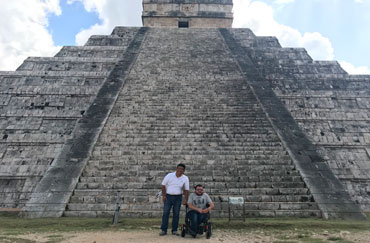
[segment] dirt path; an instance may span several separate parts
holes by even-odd
[[[238,232],[229,233],[220,231],[216,231],[209,241],[205,236],[199,236],[195,239],[188,235],[184,238],[176,236],[168,235],[160,237],[157,231],[122,231],[120,232],[95,232],[59,234],[54,235],[50,234],[40,235],[41,234],[33,235],[35,234],[30,235],[20,236],[21,239],[34,240],[41,243],[49,241],[52,238],[62,238],[61,243],[114,243],[112,242],[121,243],[170,243],[177,242],[181,243],[208,242],[239,243],[240,242],[249,243],[247,242],[262,243],[273,242],[274,238],[267,236],[259,236],[255,234]]]
[[[103,243],[120,242],[151,243],[166,243],[179,242],[186,243],[190,242],[194,243],[194,241],[199,242],[225,242],[223,243],[232,242],[272,242],[272,240],[267,237],[264,239],[258,239],[255,237],[252,239],[246,235],[240,235],[242,234],[235,235],[217,234],[208,241],[204,236],[198,237],[194,240],[190,235],[185,238],[169,235],[160,237],[157,232],[116,232],[114,233],[104,234],[98,233],[80,234],[76,237],[71,238],[68,240],[62,242],[65,243],[73,243],[77,242],[82,243]]]
[[[350,242],[362,243],[366,243],[370,242],[370,232],[352,233],[344,231],[336,234],[327,234],[327,233],[307,235],[297,235],[292,232],[276,237],[266,234],[263,232],[252,232],[254,233],[235,231],[231,232],[227,231],[216,230],[210,240],[207,240],[204,235],[194,239],[190,236],[186,236],[185,238],[169,235],[161,237],[159,236],[157,231],[151,230],[144,230],[140,231],[134,230],[125,231],[105,232],[89,232],[49,234],[26,235],[18,237],[21,238],[26,239],[42,243],[50,241],[52,239],[57,240],[54,242],[69,243],[149,243],[168,243],[172,242],[189,243],[211,242],[234,243],[272,243],[278,241],[282,242],[286,241],[291,242],[311,242],[306,239],[320,239],[324,242],[333,242],[342,240],[346,240]]]

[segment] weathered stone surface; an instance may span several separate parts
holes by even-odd
[[[84,47],[65,47],[53,58],[30,58],[15,72],[0,72],[0,159],[0,208],[21,208],[30,216],[108,216],[113,214],[117,190],[121,191],[122,215],[134,217],[158,217],[161,213],[162,207],[157,195],[162,178],[180,162],[185,162],[192,185],[203,183],[217,205],[213,217],[228,217],[227,196],[244,196],[246,203],[246,215],[251,216],[351,217],[362,214],[354,201],[366,211],[369,204],[369,136],[369,76],[351,76],[345,73],[336,62],[314,62],[304,49],[282,48],[275,37],[256,37],[249,29],[206,29],[150,29],[138,42],[136,37],[142,29],[117,27],[110,36],[93,36]],[[242,208],[238,208],[234,216],[241,217]]]
[[[37,186],[23,210],[26,217],[49,217],[51,216],[58,217],[62,216],[66,204],[67,204],[90,155],[94,145],[105,123],[118,96],[120,90],[126,80],[126,75],[131,67],[139,51],[142,42],[145,37],[146,29],[142,28],[138,32],[128,47],[126,51],[117,62],[112,70],[84,115],[79,121],[75,128],[71,137],[66,143],[62,151],[45,174]],[[54,209],[56,204],[64,206]],[[99,210],[103,209],[100,205]],[[41,203],[44,206],[40,207]]]
[[[99,48],[81,47],[72,47],[75,52],[82,52],[88,49],[90,53],[95,51],[100,55],[91,55],[98,58],[86,60],[84,55],[71,55],[61,58],[59,54],[54,58],[28,58],[21,67],[28,67],[23,70],[19,69],[15,72],[0,72],[0,132],[1,136],[0,149],[0,208],[6,208],[15,207],[22,208],[34,191],[37,184],[62,151],[64,145],[71,137],[77,123],[85,114],[116,62],[116,58],[124,53],[128,45],[123,45],[118,48],[109,47],[110,52],[101,53]],[[124,39],[131,39],[139,29],[136,28],[127,28]],[[95,62],[99,70],[90,69]],[[90,67],[84,70],[79,67]],[[66,53],[64,48],[60,53]],[[50,69],[45,67],[54,67]]]
[[[259,71],[270,83],[275,93],[285,105],[302,130],[307,134],[309,139],[318,149],[320,153],[336,176],[340,179],[354,200],[361,206],[363,210],[368,211],[370,206],[368,169],[370,162],[368,150],[369,137],[369,128],[368,123],[369,117],[368,110],[370,77],[365,75],[349,75],[341,69],[337,62],[324,62],[312,61],[307,55],[303,56],[298,55],[298,50],[288,48],[267,48],[254,44],[252,35],[248,31],[238,30],[232,30],[238,34],[233,35],[244,47],[249,48],[250,57]],[[287,54],[296,52],[287,59]],[[282,60],[290,60],[290,62],[282,62]]]
[[[238,62],[240,69],[244,72],[245,76],[266,113],[280,138],[284,144],[295,163],[303,178],[313,194],[316,201],[323,212],[325,218],[330,211],[330,218],[336,214],[339,218],[349,218],[365,219],[366,217],[361,211],[358,205],[353,202],[341,183],[331,170],[317,150],[300,128],[294,119],[278,97],[274,93],[270,81],[261,74],[254,63],[252,58],[253,54],[250,47],[244,47],[233,37],[233,33],[226,29],[222,29],[221,32],[230,50]],[[331,71],[338,70],[338,72],[343,72],[338,64],[334,62],[317,62],[313,64],[328,65]],[[349,216],[348,212],[352,212]],[[325,72],[321,69],[320,72]]]
[[[175,1],[163,0],[143,0],[143,12],[142,16],[143,26],[150,27],[157,27],[178,28],[181,22],[186,23],[188,28],[231,28],[233,20],[233,15],[232,10],[233,4],[231,0],[179,0]]]
[[[187,166],[187,173],[191,180],[191,184],[203,183],[217,205],[214,215],[218,217],[227,216],[228,211],[227,196],[245,196],[249,203],[246,211],[248,215],[263,216],[276,216],[278,211],[296,211],[296,215],[322,215],[300,176],[249,86],[245,83],[243,74],[236,68],[237,64],[228,50],[217,29],[211,29],[206,32],[199,30],[150,29],[137,60],[102,132],[95,146],[90,159],[81,177],[65,215],[78,215],[79,211],[97,211],[93,215],[98,215],[100,210],[112,214],[114,209],[115,191],[120,190],[125,215],[156,216],[160,215],[162,206],[159,199],[155,199],[161,181],[167,172],[172,171],[178,162],[184,162]],[[241,213],[241,209],[237,209],[237,214]]]

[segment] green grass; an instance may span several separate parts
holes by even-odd
[[[340,237],[330,237],[329,236],[328,241],[332,242],[343,243],[350,243],[350,241],[347,241]]]
[[[6,237],[0,236],[0,242],[3,243],[8,243],[6,242],[13,243],[36,243],[36,241],[21,239],[13,237]]]
[[[317,243],[321,243],[326,242],[321,239],[316,239],[311,237],[311,234],[307,232],[301,233],[294,233],[290,232],[290,234],[285,234],[277,235],[278,241],[274,241],[277,243],[284,243],[293,242],[297,243],[298,242],[303,243],[301,242]]]
[[[324,242],[347,243],[350,242],[340,238],[338,233],[345,231],[350,233],[363,232],[369,232],[370,228],[370,221],[356,221],[334,220],[312,219],[272,218],[268,219],[247,219],[246,222],[234,220],[230,222],[226,219],[212,219],[215,230],[223,230],[231,232],[251,232],[275,237],[277,243],[301,242],[320,243]],[[159,230],[161,222],[159,218],[151,219],[136,219],[120,218],[118,224],[113,227],[111,218],[79,218],[27,219],[18,217],[15,215],[0,215],[0,243],[13,242],[19,242],[32,243],[35,241],[29,240],[17,239],[17,236],[28,234],[36,234],[41,233],[46,234],[49,243],[55,243],[60,242],[63,238],[62,233],[75,232],[110,231],[133,230]],[[320,235],[329,235],[326,240],[315,238],[313,234]]]
[[[59,232],[76,232],[81,231],[108,230],[131,229],[135,230],[148,229],[159,229],[161,222],[159,218],[149,219],[136,219],[120,218],[117,225],[113,227],[111,218],[57,218],[30,219],[20,218],[13,215],[7,216],[0,216],[0,232],[8,234],[28,233]],[[271,219],[247,219],[245,222],[236,220],[229,223],[227,219],[212,219],[215,228],[222,229],[249,231],[256,231],[263,230],[272,233],[284,231],[288,231],[307,232],[319,232],[328,231],[333,232],[348,231],[352,232],[363,231],[368,231],[370,228],[370,221],[356,221],[334,220],[310,219],[303,219],[279,218],[277,219],[273,218]]]

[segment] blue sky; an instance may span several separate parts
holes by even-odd
[[[283,47],[304,47],[315,60],[338,60],[349,73],[370,73],[370,45],[370,33],[369,29],[370,21],[370,0],[234,0],[234,27],[251,28],[254,33],[261,36],[269,35],[276,36],[279,40]],[[83,45],[91,34],[110,34],[114,26],[141,26],[141,0],[0,0],[2,5],[0,12],[0,20],[2,24],[0,28],[0,70],[14,70],[28,56],[53,56],[63,45]]]
[[[277,10],[275,16],[277,21],[283,24],[288,25],[302,32],[318,32],[322,34],[330,40],[334,49],[335,59],[344,60],[358,66],[365,66],[370,67],[370,33],[369,29],[370,25],[370,1],[366,1],[362,3],[349,0],[323,0],[319,1],[305,0],[298,0],[293,3],[289,4]],[[269,1],[263,1],[268,3]]]
[[[90,12],[86,11],[82,2],[75,2],[71,4],[67,4],[67,0],[61,0],[60,5],[62,10],[62,14],[58,16],[54,14],[49,14],[49,24],[48,28],[47,28],[52,35],[52,38],[55,44],[59,46],[72,45],[76,45],[75,36],[81,31],[88,28],[93,25],[97,23],[101,23],[97,12]]]

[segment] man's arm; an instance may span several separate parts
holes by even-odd
[[[190,185],[188,177],[187,176],[184,184],[183,187],[185,199],[183,203],[184,206],[188,201],[189,195],[189,187]]]
[[[163,203],[165,202],[167,198],[166,197],[167,193],[166,192],[166,186],[168,183],[169,178],[170,174],[167,174],[164,178],[161,184],[162,198]]]
[[[204,210],[203,209],[203,213],[207,213],[211,211],[214,207],[214,203],[212,202],[211,202],[209,207]]]
[[[183,202],[183,206],[184,204],[185,206],[188,201],[189,195],[189,191],[188,190],[184,190],[184,196],[185,198]]]
[[[161,185],[162,193],[162,198],[163,204],[166,200],[166,187],[163,185]]]
[[[199,213],[203,213],[203,210],[200,208],[195,207],[192,203],[190,203],[189,201],[188,206],[191,210],[198,211]]]

